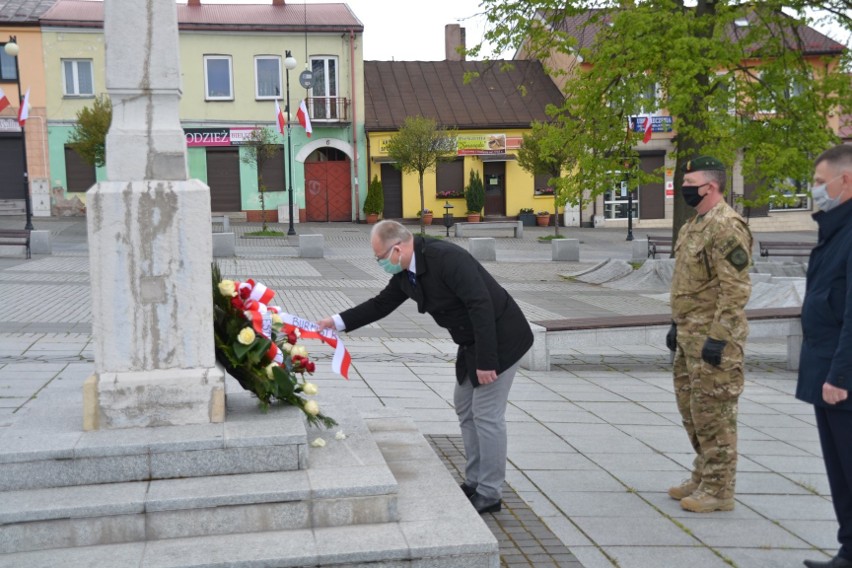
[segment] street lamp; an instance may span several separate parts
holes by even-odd
[[[28,170],[26,148],[26,135],[24,125],[21,125],[23,162],[23,180],[26,220],[25,230],[33,230],[32,219],[32,213],[30,196],[28,178]],[[18,58],[19,51],[19,47],[16,41],[16,36],[10,36],[9,40],[4,47],[6,54],[14,58],[16,79],[19,99],[19,105],[24,105],[24,94],[21,88]]]
[[[626,241],[633,241],[634,239],[632,227],[633,227],[633,204],[632,191],[630,187],[630,175],[631,161],[626,159],[624,163],[625,169],[625,183],[628,199],[628,219],[627,234]]]
[[[293,191],[292,186],[293,171],[291,141],[291,122],[292,118],[290,112],[289,71],[295,69],[297,62],[289,50],[286,50],[284,62],[286,78],[286,101],[285,110],[287,117],[287,158],[284,165],[288,167],[288,192],[289,214],[289,222],[288,235],[296,235],[294,224]]]

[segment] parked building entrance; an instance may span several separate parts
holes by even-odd
[[[237,148],[223,147],[208,147],[206,151],[207,167],[207,182],[210,189],[211,211],[221,213],[242,211],[241,195],[239,153]]]
[[[24,200],[23,165],[22,142],[20,134],[15,135],[0,135],[0,199],[17,199]]]
[[[505,161],[498,161],[488,162],[487,160],[484,164],[484,179],[483,179],[485,190],[485,216],[505,216],[506,212],[505,201],[505,177],[506,166]]]
[[[318,149],[310,154],[305,162],[305,184],[306,222],[335,222],[352,220],[351,177],[351,165],[348,156],[341,151],[334,148],[327,147]]]
[[[402,172],[391,164],[381,164],[381,177],[384,200],[384,204],[383,219],[400,219],[403,217],[402,208]]]

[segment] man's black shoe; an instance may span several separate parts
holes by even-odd
[[[466,484],[467,483],[463,483],[459,485],[461,489],[467,498],[470,499],[476,494],[476,487],[472,487]]]
[[[478,493],[475,493],[470,499],[471,503],[479,514],[500,512],[501,508],[501,499],[492,500],[485,497]]]
[[[852,568],[852,561],[836,555],[835,557],[827,561],[805,560],[804,565],[808,568]]]

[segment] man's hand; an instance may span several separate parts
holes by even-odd
[[[677,351],[677,326],[673,321],[666,336],[666,344],[667,348],[671,351]]]
[[[330,329],[332,330],[336,330],[335,322],[332,317],[328,317],[318,321],[317,324],[320,328],[320,330]]]
[[[834,405],[847,399],[848,397],[848,391],[845,389],[837,387],[828,383],[823,383],[823,400],[830,405]]]
[[[702,360],[716,367],[720,366],[722,359],[722,353],[727,342],[725,341],[718,340],[708,337],[705,341],[701,354]]]
[[[492,383],[497,380],[498,376],[495,370],[482,370],[476,369],[478,384],[483,385]]]

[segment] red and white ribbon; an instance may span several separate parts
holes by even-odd
[[[311,321],[287,313],[281,312],[280,316],[285,325],[284,331],[288,333],[294,329],[299,329],[302,338],[318,339],[331,346],[335,349],[332,361],[332,370],[343,377],[348,380],[348,374],[351,363],[351,356],[336,332],[327,329],[322,331],[317,324]]]

